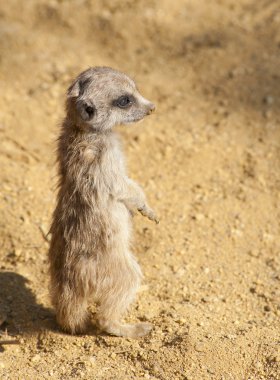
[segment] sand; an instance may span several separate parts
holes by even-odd
[[[280,290],[279,222],[280,212],[280,81],[279,64],[280,42],[280,6],[278,0],[163,0],[29,1],[10,0],[0,5],[0,191],[0,326],[0,378],[4,380],[64,379],[123,380],[145,379],[158,380],[241,380],[280,379]],[[56,195],[55,141],[64,112],[65,91],[74,76],[86,68],[94,65],[108,65],[126,72],[136,80],[142,94],[157,105],[157,112],[140,124],[117,128],[122,137],[130,175],[144,187],[150,203],[161,219],[158,226],[140,216],[134,218],[134,251],[146,277],[128,317],[128,321],[146,320],[154,324],[154,331],[146,338],[133,340],[97,335],[94,324],[84,336],[72,336],[62,333],[56,323],[48,296],[47,235]]]

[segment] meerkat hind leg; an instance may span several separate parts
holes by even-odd
[[[97,323],[99,328],[111,335],[133,338],[141,337],[146,335],[152,330],[152,324],[146,323],[126,324],[121,322],[121,320],[126,311],[133,300],[136,292],[140,284],[141,272],[138,264],[131,258],[131,266],[126,266],[122,268],[121,273],[118,271],[111,273],[112,278],[114,279],[111,287],[106,289],[104,287],[99,294],[99,309],[97,315]]]
[[[122,337],[133,338],[137,338],[145,336],[152,330],[152,324],[148,323],[125,324],[116,321],[110,320],[99,319],[99,326],[101,330],[106,332],[111,335]]]
[[[73,334],[82,333],[86,330],[89,320],[89,316],[87,308],[88,306],[88,299],[91,293],[91,291],[88,286],[89,280],[92,276],[92,268],[89,262],[86,260],[81,259],[81,260],[72,265],[71,269],[63,277],[59,271],[53,271],[51,287],[52,302],[56,310],[56,316],[58,323],[62,328],[64,330]]]
[[[125,309],[129,306],[130,301],[127,302],[127,305],[124,305],[121,299],[124,297],[119,297],[115,294],[102,302],[98,314],[98,327],[103,331],[108,333],[108,334],[122,337],[135,338],[141,337],[146,335],[150,332],[152,328],[152,324],[148,323],[125,324],[121,322],[121,317],[124,313]],[[130,298],[128,294],[128,299]]]
[[[73,334],[79,333],[83,333],[86,328],[88,319],[87,304],[87,300],[82,296],[77,294],[75,291],[67,289],[67,290],[58,295],[57,294],[56,307],[57,320],[62,329],[69,332]]]

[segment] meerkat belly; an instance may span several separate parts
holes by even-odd
[[[108,227],[108,231],[107,232],[113,249],[115,245],[122,245],[126,246],[129,242],[130,238],[131,226],[131,217],[128,210],[122,202],[117,201],[113,199],[108,204],[108,216],[109,220]]]

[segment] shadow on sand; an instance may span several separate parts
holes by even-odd
[[[28,280],[23,276],[13,272],[0,272],[0,332],[6,331],[10,334],[14,335],[26,333],[30,334],[47,329],[57,330],[57,328],[53,311],[37,303],[35,295],[32,292],[28,287]]]

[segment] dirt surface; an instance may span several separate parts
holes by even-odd
[[[12,0],[1,3],[0,10],[0,160],[1,206],[0,229],[0,379],[93,379],[228,380],[280,379],[280,290],[279,222],[280,212],[280,64],[280,6],[278,0],[163,0],[29,1]],[[48,296],[47,252],[50,217],[55,203],[55,172],[54,159],[55,139],[63,113],[65,91],[72,78],[88,66],[108,65],[126,72],[135,78],[143,95],[157,104],[157,113],[138,125],[120,128],[131,176],[143,185],[151,204],[161,217],[159,227],[137,215],[135,219],[134,249],[145,275],[145,281],[128,317],[130,321],[146,320],[155,324],[152,334],[144,339],[132,340],[96,335],[94,327],[84,336],[71,336],[62,333],[56,324]]]

